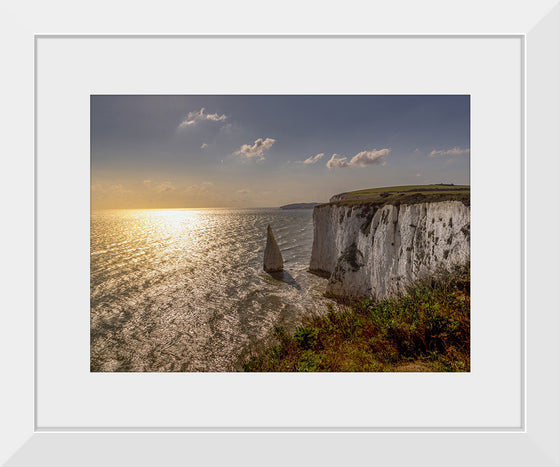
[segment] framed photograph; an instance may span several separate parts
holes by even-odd
[[[470,368],[470,95],[231,95],[92,95],[90,102],[91,153],[90,366],[92,372],[469,372]]]
[[[21,123],[21,132],[10,136],[10,149],[22,151],[16,142],[33,135],[35,218],[29,228],[35,240],[35,303],[8,318],[6,349],[11,385],[3,390],[5,465],[528,465],[560,465],[560,437],[557,270],[558,202],[560,6],[544,3],[515,12],[507,22],[494,4],[469,33],[453,34],[431,25],[422,33],[403,33],[389,7],[378,11],[392,29],[384,33],[281,34],[81,35],[42,34],[44,21],[17,31],[19,53],[30,58],[29,41],[34,42],[33,68],[20,67],[34,91],[34,125]],[[412,334],[427,321],[401,320],[396,296],[427,275],[433,291],[440,266],[469,265],[468,273],[447,282],[440,303],[415,294],[405,310],[420,306],[431,320],[448,323],[425,342]],[[336,340],[325,330],[340,308],[353,339]],[[323,210],[338,221],[335,234],[322,232]],[[434,238],[421,245],[418,226],[432,222]],[[393,246],[395,265],[387,267],[377,251]],[[360,299],[359,305],[340,304],[340,299]],[[310,322],[303,315],[319,302]],[[457,23],[453,30],[468,30],[468,23]],[[375,354],[362,353],[364,340]]]

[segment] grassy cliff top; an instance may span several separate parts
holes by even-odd
[[[333,196],[328,204],[333,205],[359,205],[363,204],[383,206],[389,204],[397,205],[404,204],[415,204],[429,202],[451,201],[450,200],[463,202],[466,206],[470,206],[470,185],[448,185],[440,184],[438,185],[416,185],[373,188],[343,193]]]
[[[313,203],[295,203],[282,206],[281,205],[279,209],[287,210],[294,209],[311,209],[318,205],[322,203],[311,202]]]

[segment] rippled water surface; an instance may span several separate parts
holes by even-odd
[[[313,236],[312,210],[253,209],[249,210],[207,209],[201,210],[119,210],[93,211],[91,218],[91,371],[234,371],[250,352],[270,341],[274,327],[280,325],[294,328],[304,314],[325,312],[327,300],[322,296],[326,280],[307,272]],[[261,270],[266,237],[266,227],[270,222],[284,258],[285,273],[276,278]]]

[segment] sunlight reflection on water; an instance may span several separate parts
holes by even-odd
[[[269,341],[275,325],[294,327],[304,314],[325,312],[328,301],[322,295],[325,289],[325,280],[307,272],[313,235],[312,210],[246,209],[170,209],[166,210],[108,210],[91,212],[91,371],[234,371],[251,350]],[[266,238],[266,225],[271,224],[284,257],[286,271],[282,277],[273,277],[262,271],[262,260]]]

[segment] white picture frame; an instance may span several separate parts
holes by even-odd
[[[405,428],[377,430],[314,429],[310,430],[269,427],[265,429],[220,428],[189,430],[175,429],[107,429],[84,426],[38,429],[36,408],[37,395],[33,373],[39,355],[33,350],[36,330],[33,309],[41,299],[30,295],[32,254],[30,247],[34,233],[30,211],[42,205],[29,194],[23,195],[17,206],[6,206],[8,216],[26,227],[25,234],[3,234],[2,244],[12,244],[19,237],[20,248],[8,252],[10,274],[3,270],[3,284],[19,278],[19,294],[9,295],[6,303],[11,312],[2,314],[3,328],[13,330],[2,342],[2,361],[10,383],[2,388],[2,449],[0,459],[8,465],[300,465],[560,465],[560,378],[558,308],[558,249],[555,240],[559,235],[558,167],[560,115],[558,104],[560,96],[560,5],[556,2],[539,2],[522,7],[506,20],[501,14],[503,6],[496,2],[481,6],[465,5],[469,10],[463,23],[454,25],[453,31],[470,31],[459,36],[475,40],[480,37],[515,37],[522,42],[522,66],[525,95],[523,139],[524,163],[522,190],[525,287],[524,299],[525,325],[522,345],[524,366],[524,411],[520,428],[506,429],[458,427],[454,430]],[[11,169],[25,175],[29,193],[33,191],[33,100],[31,94],[36,79],[31,64],[36,60],[42,31],[54,29],[56,33],[65,33],[69,28],[58,23],[55,13],[46,13],[27,24],[22,19],[29,13],[22,6],[14,8],[16,20],[3,33],[12,37],[13,50],[6,52],[16,72],[5,83],[21,99],[9,98],[7,117],[17,125],[8,139],[8,148],[22,158],[9,164]],[[384,31],[367,33],[362,36],[413,37],[399,29],[398,7],[375,10],[386,20]],[[419,36],[444,37],[460,35],[446,33],[439,24],[429,23]],[[2,188],[2,198],[9,201],[18,190],[18,177],[11,177]],[[453,15],[440,14],[435,3],[423,2],[425,18],[434,13],[442,23]],[[353,29],[332,28],[332,34],[352,34]],[[117,14],[126,15],[126,8],[121,6]],[[131,40],[141,40],[142,35],[130,35]],[[317,34],[317,38],[328,38],[330,34]],[[85,30],[95,28],[93,22]]]

